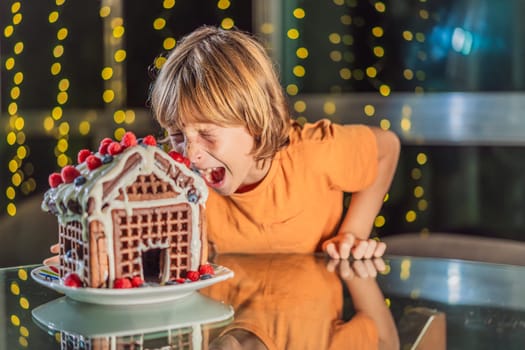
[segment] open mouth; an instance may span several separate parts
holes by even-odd
[[[225,175],[225,168],[223,167],[213,167],[215,168],[211,168],[203,169],[199,170],[200,175],[201,175],[208,185],[212,187],[217,187],[221,185],[224,179]]]

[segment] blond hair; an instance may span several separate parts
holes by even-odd
[[[254,138],[254,148],[251,154],[258,160],[272,158],[280,148],[287,144],[291,120],[285,96],[271,61],[262,45],[247,33],[236,30],[224,30],[204,25],[183,38],[169,55],[154,83],[150,98],[153,115],[162,127],[182,130],[184,126],[190,123],[211,123],[224,127],[245,127]]]

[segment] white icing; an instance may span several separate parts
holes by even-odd
[[[106,239],[109,268],[109,276],[110,288],[115,276],[115,269],[113,229],[113,221],[111,215],[111,210],[123,208],[128,216],[132,215],[134,209],[144,208],[144,201],[130,201],[125,189],[134,183],[138,176],[154,174],[162,181],[170,184],[173,190],[181,194],[174,198],[169,198],[149,200],[147,205],[152,208],[183,203],[190,204],[192,218],[191,222],[190,263],[190,270],[197,270],[200,262],[201,237],[199,223],[199,204],[204,207],[208,194],[208,189],[203,179],[183,164],[176,162],[165,152],[154,146],[138,145],[125,150],[122,154],[116,155],[111,163],[102,165],[96,169],[90,171],[84,163],[76,167],[87,180],[84,184],[77,186],[73,183],[60,185],[47,191],[41,208],[46,211],[51,211],[50,202],[57,206],[55,212],[61,225],[74,221],[81,221],[83,230],[82,237],[86,242],[90,222],[96,220],[102,223]],[[173,179],[155,158],[157,154],[168,161],[170,166],[181,172],[187,178],[194,179],[189,187],[184,187],[184,182],[181,176]],[[128,159],[135,154],[140,154],[141,158],[138,165],[131,168],[122,175],[123,169]],[[103,184],[115,180],[119,176],[118,184],[103,198]],[[76,214],[65,207],[71,199],[78,202],[81,208],[81,214]],[[198,201],[194,203],[188,201],[186,193],[193,186],[199,193]],[[89,216],[87,212],[89,198],[93,201],[93,208]],[[147,242],[150,247],[159,245],[161,242]],[[122,194],[124,200],[120,201],[115,199]],[[84,268],[79,266],[79,271]],[[169,268],[169,263],[165,265]]]
[[[198,350],[202,349],[202,329],[199,323],[194,325],[192,325],[192,340],[193,348],[194,350]]]

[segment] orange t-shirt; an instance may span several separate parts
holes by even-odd
[[[325,119],[312,124],[307,123],[302,127],[296,123],[292,128],[290,134],[290,144],[276,154],[267,175],[257,187],[247,192],[234,194],[230,196],[221,196],[211,190],[207,203],[206,220],[208,238],[218,253],[236,252],[253,253],[277,252],[310,253],[320,250],[321,243],[334,234],[340,222],[343,209],[343,192],[356,192],[364,189],[375,180],[377,171],[377,147],[374,133],[365,125],[337,125]]]
[[[231,305],[235,309],[234,320],[219,333],[223,334],[234,329],[241,329],[253,333],[269,350],[298,349],[306,350],[333,349],[377,349],[379,341],[378,330],[374,321],[364,313],[358,312],[347,322],[342,321],[343,307],[343,290],[342,283],[337,274],[327,270],[325,260],[314,255],[298,254],[259,254],[255,255],[218,255],[216,263],[232,269],[235,273],[234,278],[201,290],[202,294]]]

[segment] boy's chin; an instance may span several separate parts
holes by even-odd
[[[235,193],[235,189],[230,188],[232,187],[222,185],[224,186],[216,186],[218,187],[212,186],[208,186],[210,187],[218,194],[222,196],[228,196],[234,193]]]

